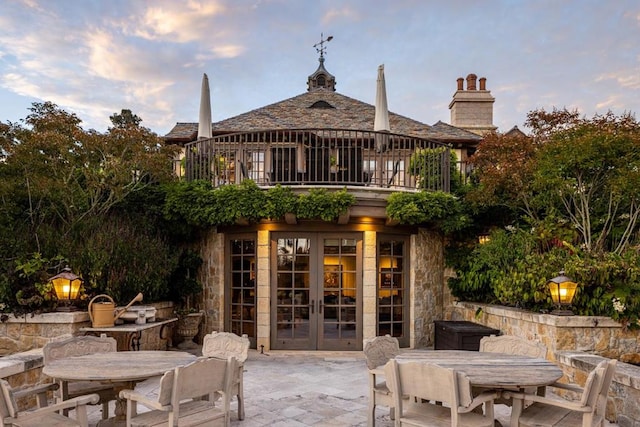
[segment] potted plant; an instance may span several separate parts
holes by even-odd
[[[204,315],[203,311],[199,309],[199,305],[196,299],[203,289],[202,285],[196,278],[197,272],[203,261],[196,251],[187,249],[181,254],[178,265],[171,278],[171,298],[177,305],[175,312],[178,318],[175,334],[182,341],[178,344],[178,348],[185,349],[196,347],[196,345],[193,341],[194,337],[198,334],[199,326]]]
[[[330,171],[334,173],[338,172],[338,161],[337,156],[332,154],[329,158],[330,162]]]

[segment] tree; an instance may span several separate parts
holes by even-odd
[[[534,139],[524,136],[508,136],[492,133],[485,136],[474,155],[468,160],[474,169],[474,175],[479,179],[479,185],[468,193],[467,200],[477,204],[488,205],[501,205],[517,211],[523,211],[528,217],[538,218],[538,209],[536,205],[536,195],[531,186],[535,170],[535,162],[538,145]]]
[[[640,205],[637,190],[640,184],[640,124],[629,114],[618,116],[608,113],[601,116],[596,115],[591,119],[572,120],[561,129],[553,132],[538,153],[535,179],[532,185],[538,192],[546,192],[549,205],[558,202],[565,217],[580,236],[580,243],[585,251],[600,253],[610,250],[619,254],[625,251],[637,230]]]
[[[584,250],[599,252],[609,249],[621,254],[627,247],[636,232],[640,208],[637,191],[640,180],[640,124],[630,115],[615,116],[611,113],[595,116],[591,119],[579,118],[577,112],[536,110],[528,114],[527,125],[534,130],[531,137],[511,137],[494,134],[487,136],[471,159],[479,179],[479,186],[468,195],[470,201],[504,205],[524,212],[527,222],[535,226],[554,227],[553,221],[578,232],[579,240],[574,242],[584,246]]]
[[[11,181],[11,191],[23,188],[22,195],[28,203],[28,217],[37,241],[39,224],[45,221],[60,225],[63,236],[86,217],[102,215],[133,192],[140,191],[152,183],[169,181],[173,177],[170,161],[174,148],[165,147],[160,138],[147,129],[139,126],[140,119],[128,110],[110,117],[114,125],[105,134],[82,130],[80,119],[73,114],[65,112],[50,102],[32,104],[31,113],[24,122],[27,126],[12,124],[5,130],[2,149],[6,156],[3,168]]]
[[[159,260],[176,251],[168,248],[166,233],[160,224],[146,223],[144,231],[134,217],[127,216],[126,203],[149,190],[159,188],[159,184],[173,181],[172,159],[176,148],[165,146],[160,138],[148,129],[140,126],[142,120],[128,109],[111,116],[113,126],[104,133],[83,130],[81,120],[74,114],[66,112],[50,102],[33,104],[27,117],[19,123],[0,123],[0,256],[3,262],[0,266],[0,296],[6,299],[21,285],[15,264],[40,257],[47,259],[62,257],[81,266],[87,276],[109,277],[103,269],[110,256],[109,247],[118,248],[124,265],[150,261],[138,259],[153,253]],[[118,286],[136,281],[138,285],[153,289],[160,285],[160,273],[143,284],[133,270],[128,268],[126,280],[118,283],[104,283],[103,287]],[[110,245],[99,247],[100,254],[89,243],[88,234],[98,241],[98,232],[110,233]],[[129,230],[138,230],[135,241],[130,236]],[[166,265],[169,269],[172,262],[166,261]],[[161,196],[157,203],[165,203]],[[170,271],[163,273],[168,279]]]

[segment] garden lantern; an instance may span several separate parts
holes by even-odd
[[[572,279],[565,275],[565,271],[560,271],[558,276],[551,279],[547,282],[551,295],[553,301],[558,308],[552,312],[552,314],[559,315],[573,315],[573,312],[568,308],[572,303],[578,285]]]
[[[53,285],[58,301],[62,304],[58,306],[57,311],[73,311],[77,308],[73,306],[73,302],[78,298],[79,293],[82,283],[82,279],[71,271],[71,269],[67,266],[58,274],[50,278],[49,280]]]

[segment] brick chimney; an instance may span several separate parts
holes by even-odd
[[[466,78],[466,91],[464,88],[465,79],[461,77],[457,79],[457,89],[449,106],[451,113],[451,125],[461,128],[480,135],[489,132],[494,131],[498,128],[493,125],[493,104],[496,100],[486,88],[486,77],[479,78],[474,74],[469,74]],[[479,83],[479,90],[475,88],[477,80]]]

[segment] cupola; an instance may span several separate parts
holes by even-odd
[[[321,41],[315,44],[314,46],[320,55],[319,60],[319,65],[316,71],[308,77],[308,91],[312,91],[318,89],[325,89],[335,91],[335,86],[336,84],[335,77],[326,70],[324,66],[324,56],[326,49],[325,43],[327,43],[333,39],[331,35],[325,40],[321,32]]]

